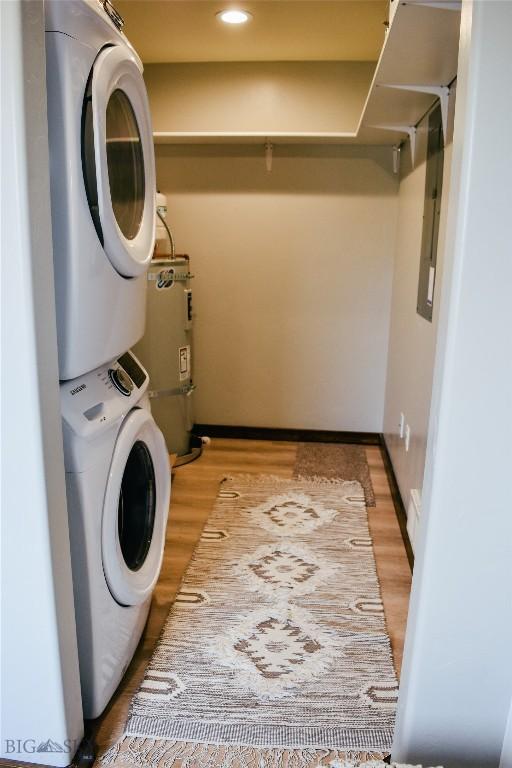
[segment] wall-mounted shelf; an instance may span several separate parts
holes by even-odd
[[[195,132],[153,132],[155,144],[201,144],[224,143],[259,144],[269,141],[273,143],[289,143],[326,142],[338,143],[355,139],[356,133],[305,133],[300,132],[292,133],[250,132],[218,132],[199,131]]]
[[[154,131],[155,144],[263,144],[267,142],[274,144],[355,144],[396,145],[404,141],[439,96],[439,93],[425,92],[426,88],[445,88],[453,82],[457,73],[460,20],[460,5],[452,0],[397,0],[392,18],[356,131],[299,132],[251,131]]]
[[[306,62],[230,62],[151,64],[145,67],[145,80],[148,90],[155,135],[157,142],[196,143],[270,141],[274,143],[291,142],[341,142],[353,140],[375,65],[370,62]]]
[[[359,128],[382,126],[396,126],[415,127],[439,96],[435,93],[422,92],[425,87],[445,87],[450,85],[457,76],[459,34],[460,28],[460,5],[451,1],[444,2],[416,2],[412,0],[394,0],[400,3],[395,11],[377,66],[360,122]],[[399,143],[408,135],[402,131],[387,130],[387,143]],[[410,91],[402,86],[412,86]]]
[[[255,144],[259,145],[269,142],[276,145],[297,144],[367,144],[386,145],[390,143],[388,138],[383,131],[363,128],[359,134],[347,132],[318,133],[298,132],[289,133],[279,132],[165,132],[157,131],[153,133],[155,145],[175,144]]]

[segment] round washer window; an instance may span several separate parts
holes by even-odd
[[[138,571],[142,566],[147,556],[151,543],[155,519],[156,497],[154,468],[150,453],[144,442],[136,441],[131,450],[124,470],[118,502],[118,532],[121,551],[127,566],[133,571]]]
[[[126,238],[132,240],[139,231],[144,211],[145,189],[144,160],[141,139],[134,111],[129,99],[121,89],[116,89],[112,93],[107,104],[106,121],[107,163],[112,207],[119,227]]]

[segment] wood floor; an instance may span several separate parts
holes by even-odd
[[[201,458],[191,464],[180,467],[173,473],[172,499],[162,571],[155,591],[148,623],[143,637],[124,679],[103,716],[90,725],[100,752],[112,744],[122,734],[131,699],[140,682],[202,528],[211,510],[217,494],[219,483],[225,476],[239,472],[256,474],[265,473],[291,478],[297,449],[297,443],[222,439],[214,439]],[[365,448],[376,498],[376,507],[368,508],[369,524],[373,541],[387,624],[398,675],[400,671],[411,578],[411,573],[396,517],[379,446],[370,446]]]

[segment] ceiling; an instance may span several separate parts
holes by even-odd
[[[383,42],[388,3],[384,0],[249,0],[238,3],[228,0],[114,0],[114,4],[125,20],[124,31],[145,63],[227,61],[314,61],[331,60],[372,61],[377,59]],[[238,7],[251,12],[254,18],[246,25],[234,26],[222,24],[215,15],[220,9]]]

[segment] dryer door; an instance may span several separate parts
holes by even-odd
[[[102,554],[104,574],[111,593],[118,603],[127,606],[140,604],[150,596],[158,578],[162,560],[170,495],[170,470],[167,449],[162,435],[148,411],[136,408],[127,416],[119,433],[113,454],[105,496],[102,523]]]
[[[155,231],[155,167],[152,131],[146,88],[136,58],[124,45],[106,47],[95,60],[85,99],[82,125],[83,166],[88,199],[94,222],[105,251],[115,269],[125,277],[139,276],[147,269],[153,254]]]

